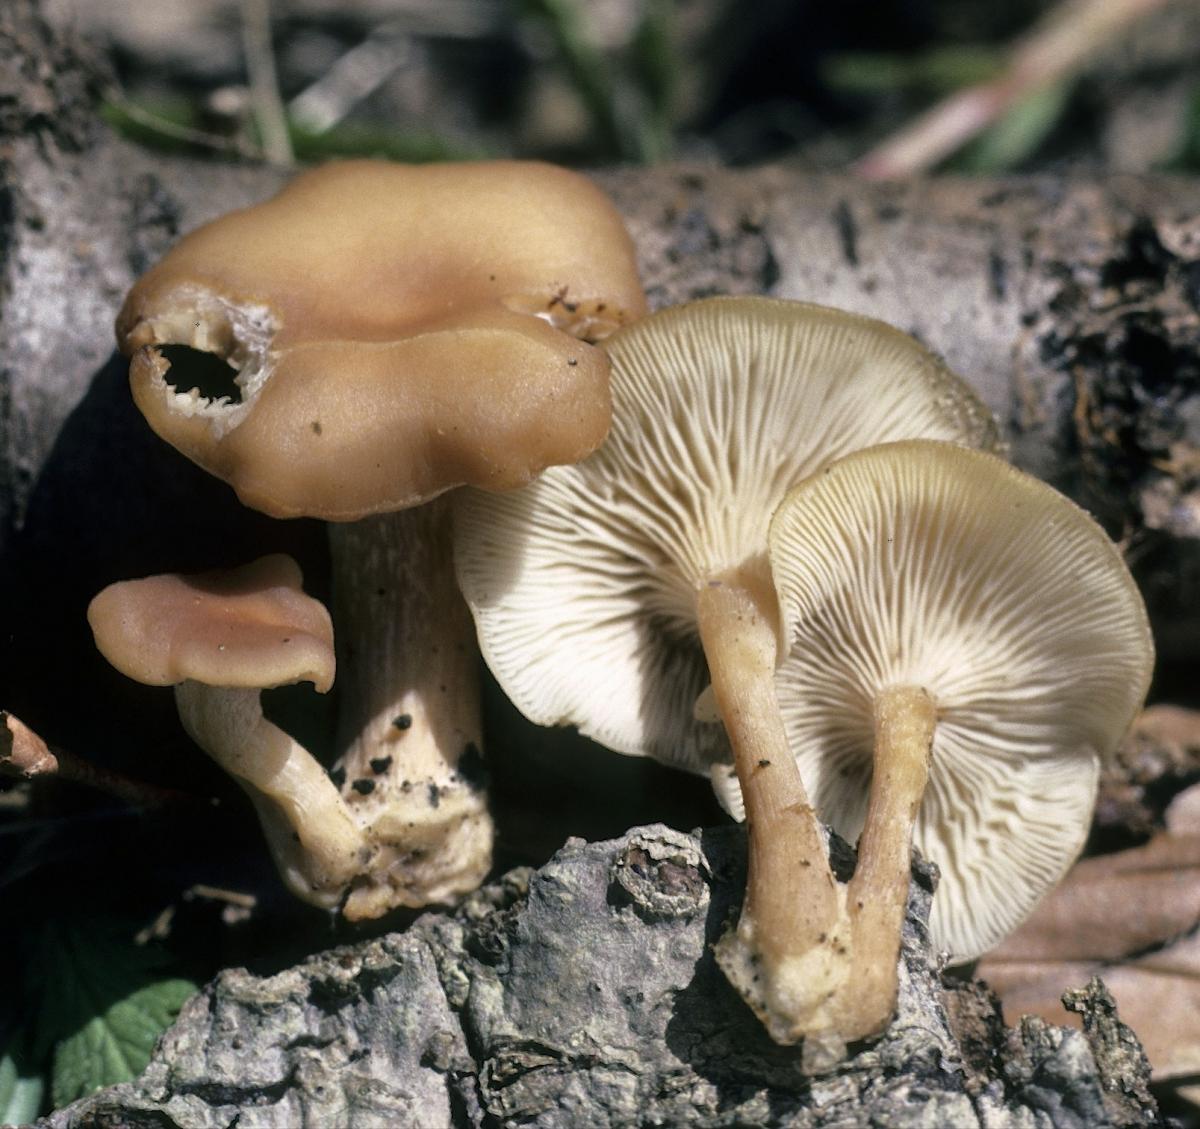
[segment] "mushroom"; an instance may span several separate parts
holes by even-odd
[[[737,616],[752,606],[763,623],[758,644],[770,668],[775,662],[775,598],[766,557],[768,521],[787,490],[831,460],[863,446],[918,435],[990,446],[997,440],[993,421],[965,384],[909,336],[873,319],[804,303],[756,297],[721,297],[662,310],[617,332],[603,344],[612,361],[613,428],[603,447],[577,465],[552,468],[524,490],[497,497],[466,489],[456,497],[455,559],[461,587],[475,617],[484,656],[506,692],[529,719],[544,725],[571,724],[612,750],[656,759],[725,781],[731,752],[715,713],[707,666],[726,645],[734,647]]]
[[[303,593],[300,569],[292,558],[277,553],[234,570],[189,575],[171,574],[112,584],[93,599],[87,611],[98,649],[115,668],[138,682],[158,686],[174,685],[179,715],[189,736],[239,782],[253,802],[284,883],[303,899],[332,909],[351,879],[361,870],[367,844],[344,802],[323,768],[303,747],[262,715],[260,690],[307,681],[323,694],[333,685],[335,664],[332,627],[326,608]]]
[[[995,443],[994,423],[964,383],[910,337],[872,319],[803,303],[740,296],[711,299],[657,313],[615,333],[604,345],[612,360],[613,430],[604,446],[576,466],[552,468],[527,489],[495,499],[467,490],[458,499],[455,557],[461,586],[475,617],[484,655],[502,687],[526,716],[542,724],[571,724],[616,752],[649,756],[711,777],[725,805],[736,808],[743,795],[753,818],[748,904],[764,939],[789,939],[802,919],[826,920],[837,912],[837,891],[831,875],[808,906],[769,896],[793,883],[792,872],[824,857],[823,837],[808,805],[776,701],[775,672],[783,636],[767,543],[770,517],[789,489],[840,456],[891,439],[920,436],[980,445]],[[771,1033],[785,1042],[798,1037],[777,1027]],[[715,707],[724,729],[709,722]],[[763,852],[765,840],[781,849]]]
[[[775,679],[788,741],[821,816],[858,847],[858,866],[829,913],[826,893],[833,878],[820,860],[748,898],[739,926],[718,945],[718,961],[768,1024],[791,1029],[835,1057],[844,1042],[876,1034],[890,1022],[897,996],[897,965],[913,841],[942,871],[930,922],[933,942],[959,962],[979,956],[1020,923],[1078,855],[1089,829],[1100,764],[1113,755],[1146,696],[1154,651],[1143,601],[1116,548],[1090,516],[1049,487],[988,453],[917,439],[846,455],[788,493],[771,522],[769,558],[781,605],[785,646]],[[767,950],[758,924],[792,913],[801,920],[795,934]],[[761,833],[756,794],[745,791],[752,846]],[[775,982],[769,989],[753,973],[773,965]],[[781,852],[778,843],[763,842],[761,854]]]
[[[133,398],[155,431],[199,465],[231,484],[245,504],[278,517],[313,515],[342,522],[416,505],[464,482],[499,490],[524,485],[545,466],[577,459],[600,443],[608,427],[607,367],[603,354],[578,342],[599,339],[644,308],[631,242],[611,202],[584,177],[547,164],[504,161],[416,166],[349,160],[304,173],[265,203],[223,216],[187,236],[132,288],[117,319],[117,342],[130,357]],[[182,345],[217,356],[238,370],[226,398],[211,399],[170,385],[163,345]]]
[[[155,431],[193,461],[231,484],[243,502],[276,517],[311,516],[329,520],[340,666],[338,751],[344,798],[381,849],[368,881],[360,875],[343,909],[348,918],[375,917],[394,906],[446,901],[477,886],[489,869],[492,829],[476,760],[482,742],[471,620],[453,581],[448,510],[436,497],[462,483],[503,491],[524,485],[548,465],[578,460],[603,441],[610,415],[606,357],[590,343],[644,308],[631,243],[613,206],[587,179],[554,166],[516,161],[409,167],[355,160],[303,173],[271,201],[223,217],[186,237],[133,287],[117,320],[118,342],[129,356],[133,397]],[[232,365],[227,396],[210,397],[170,384],[169,344],[211,353]]]

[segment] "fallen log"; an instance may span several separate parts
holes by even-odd
[[[407,932],[316,956],[278,975],[261,978],[239,969],[226,971],[188,1003],[141,1078],[70,1105],[41,1123],[44,1129],[250,1123],[264,1127],[471,1126],[766,1125],[809,1129],[853,1125],[943,1125],[956,1127],[1088,1129],[1156,1123],[1144,1056],[1099,981],[1071,997],[1085,1024],[1081,1033],[1031,1018],[1005,1029],[995,999],[981,982],[943,982],[925,930],[934,872],[917,863],[904,933],[898,1018],[887,1034],[826,1075],[806,1077],[796,1049],[775,1046],[716,966],[711,947],[740,903],[745,877],[745,840],[738,827],[687,835],[657,824],[601,844],[572,840],[540,871],[516,871],[473,895],[452,915],[426,914]],[[849,848],[833,845],[844,863]]]
[[[1151,605],[1165,657],[1195,654],[1200,532],[1200,183],[1170,178],[935,180],[880,185],[781,166],[744,170],[667,166],[597,172],[596,179],[617,199],[638,244],[644,280],[655,307],[713,293],[760,293],[825,302],[881,317],[916,335],[972,381],[1005,426],[1015,462],[1058,486],[1093,511],[1125,545]],[[0,153],[0,382],[5,410],[0,429],[0,559],[11,564],[19,531],[53,539],[61,515],[50,510],[48,476],[63,490],[98,491],[127,485],[116,467],[108,481],[95,481],[96,447],[112,443],[110,420],[120,383],[108,366],[112,355],[111,320],[125,290],[180,234],[224,211],[266,197],[287,175],[269,166],[183,159],[140,150],[112,134],[95,115],[101,77],[91,57],[45,31],[27,0],[0,15],[0,70],[7,76]],[[156,440],[123,433],[123,462],[137,465]],[[181,500],[164,492],[153,503],[168,517]],[[171,520],[162,520],[160,538],[178,535]],[[195,478],[182,472],[178,488],[191,489]]]

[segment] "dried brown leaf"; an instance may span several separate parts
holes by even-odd
[[[1099,974],[1115,999],[1122,1018],[1141,1038],[1157,1080],[1200,1073],[1200,784],[1177,796],[1166,813],[1168,829],[1141,847],[1083,860],[1025,924],[979,964],[978,972],[1000,995],[1007,1017],[1033,1013],[1057,1024],[1072,1022],[1061,1002],[1062,994]]]
[[[1167,704],[1157,704],[1146,709],[1135,723],[1112,764],[1102,773],[1095,820],[1097,830],[1117,834],[1119,839],[1144,838],[1161,829],[1163,800],[1192,782],[1200,770],[1200,711]]]

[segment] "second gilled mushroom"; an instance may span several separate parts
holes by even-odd
[[[311,516],[329,519],[339,657],[339,762],[344,798],[395,857],[356,880],[343,909],[348,917],[375,917],[393,906],[447,900],[478,885],[490,865],[491,824],[477,774],[467,771],[481,744],[473,638],[450,564],[449,513],[436,496],[463,483],[498,491],[522,486],[548,465],[578,460],[599,445],[610,423],[606,357],[590,343],[644,308],[630,241],[613,206],[587,179],[553,166],[515,162],[408,167],[351,161],[305,173],[267,203],[229,215],[189,235],[131,290],[117,322],[119,344],[130,356],[133,397],[156,432],[194,461],[231,484],[245,503],[275,516]],[[177,344],[215,354],[238,371],[225,398],[173,386],[165,347]]]
[[[977,956],[1015,927],[1060,878],[1081,849],[1093,810],[1099,763],[1113,753],[1145,696],[1154,655],[1144,605],[1118,551],[1091,518],[1049,487],[985,453],[937,442],[911,440],[850,454],[789,492],[770,524],[770,559],[782,609],[784,650],[775,679],[789,743],[819,813],[846,837],[859,840],[857,869],[832,910],[824,904],[831,876],[820,856],[800,868],[768,831],[774,805],[755,789],[745,789],[752,857],[771,879],[750,890],[740,923],[718,946],[718,958],[731,979],[777,1036],[803,1036],[814,1057],[836,1058],[845,1043],[881,1032],[895,1010],[898,957],[913,841],[942,871],[931,920],[934,943],[960,961]]]
[[[475,616],[485,657],[504,689],[526,716],[541,724],[576,724],[584,734],[623,754],[644,755],[726,782],[731,751],[721,726],[695,720],[694,708],[711,703],[709,668],[724,651],[753,647],[769,688],[776,647],[776,601],[766,554],[769,519],[788,489],[836,457],[875,443],[916,435],[988,446],[996,441],[993,421],[965,384],[911,337],[873,319],[804,303],[743,297],[708,299],[656,312],[605,341],[612,362],[613,428],[604,446],[579,464],[554,468],[525,490],[497,497],[466,490],[456,500],[456,562],[460,583]],[[760,733],[777,710],[764,701],[745,724]],[[759,622],[753,642],[742,637],[749,628],[752,616]]]

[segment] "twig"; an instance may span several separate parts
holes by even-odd
[[[409,61],[410,53],[407,33],[396,20],[372,29],[366,38],[335,61],[328,71],[290,101],[287,110],[293,121],[317,133],[324,132],[338,123],[360,102],[380,86]]]
[[[362,41],[339,57],[326,72],[288,102],[286,108],[288,118],[297,125],[319,134],[338,124],[362,101],[411,60],[413,39],[433,36],[443,39],[476,39],[503,34],[507,29],[506,19],[507,5],[494,0],[396,0],[391,10],[394,17],[374,27]]]
[[[864,156],[853,167],[858,174],[869,180],[894,179],[928,170],[999,119],[1019,101],[1071,76],[1132,24],[1164,5],[1167,0],[1066,0],[1015,46],[1005,73],[992,81],[971,86],[956,92]]]
[[[176,910],[175,905],[169,905],[162,910],[152,922],[137,932],[134,936],[134,943],[139,946],[145,946],[154,941],[163,941],[169,937]]]
[[[243,44],[254,112],[262,142],[264,156],[271,164],[287,167],[295,162],[285,113],[279,90],[271,34],[269,0],[241,0]]]
[[[4,727],[0,732],[0,771],[27,781],[37,776],[57,773],[59,768],[57,760],[43,740],[32,730],[12,714],[5,711],[0,713]]]
[[[95,764],[60,748],[52,748],[23,722],[7,711],[0,711],[0,774],[24,780],[52,777],[105,792],[135,807],[154,808],[194,801],[194,797],[181,792],[140,781]]]
[[[152,112],[130,100],[123,90],[113,85],[106,94],[107,101],[129,120],[168,139],[186,144],[252,159],[260,159],[263,153],[256,147],[251,147],[243,141],[179,124]]]
[[[236,891],[201,883],[197,883],[184,892],[183,897],[184,901],[191,901],[197,898],[213,901],[217,901],[236,908],[247,910],[252,910],[257,907],[258,899],[256,895]]]

